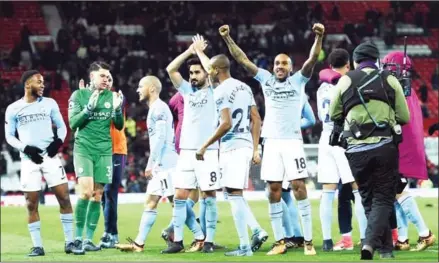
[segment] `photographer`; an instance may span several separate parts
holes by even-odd
[[[353,57],[355,70],[349,72],[338,81],[330,108],[329,113],[331,120],[337,123],[343,123],[343,130],[342,137],[345,142],[346,154],[353,174],[359,188],[368,221],[365,238],[361,252],[361,259],[372,259],[374,250],[379,249],[382,258],[393,257],[393,247],[389,219],[392,212],[398,177],[398,144],[401,140],[401,125],[409,122],[409,112],[402,88],[398,80],[387,71],[380,71],[375,63],[379,57],[379,50],[371,41],[359,45],[354,51]]]

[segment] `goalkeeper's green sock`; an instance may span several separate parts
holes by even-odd
[[[89,203],[88,210],[86,224],[86,239],[91,240],[93,240],[94,233],[96,229],[99,220],[101,209],[101,202],[92,201]]]
[[[78,239],[82,240],[83,232],[86,220],[87,211],[89,204],[89,200],[87,200],[79,198],[77,202],[75,211],[76,231],[76,239]]]

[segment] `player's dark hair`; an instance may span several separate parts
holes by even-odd
[[[90,66],[88,72],[89,70],[89,73],[96,71],[99,71],[101,68],[106,70],[110,70],[111,68],[112,67],[108,64],[104,62],[100,61],[97,61],[93,62]]]
[[[344,66],[349,63],[350,56],[347,50],[339,48],[335,49],[329,54],[328,59],[328,63],[334,68],[340,68]]]
[[[186,64],[188,69],[191,69],[189,68],[193,65],[200,65],[200,66],[202,69],[203,71],[204,69],[201,62],[198,58],[192,58],[188,60],[187,60]]]
[[[22,84],[25,85],[26,81],[32,77],[33,76],[37,74],[40,74],[39,71],[35,70],[29,70],[27,71],[26,71],[22,74],[21,81]]]

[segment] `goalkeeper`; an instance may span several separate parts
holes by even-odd
[[[100,215],[100,204],[105,184],[112,182],[113,169],[112,158],[112,140],[110,134],[110,126],[112,120],[116,129],[121,130],[124,124],[121,106],[122,102],[122,94],[114,93],[108,90],[110,74],[110,66],[103,62],[93,62],[89,68],[90,86],[86,89],[78,90],[73,93],[70,98],[68,115],[70,128],[76,132],[73,152],[75,172],[77,177],[80,191],[75,213],[76,227],[75,254],[83,254],[87,251],[95,251],[100,250],[100,247],[94,245],[92,241],[96,227],[98,223]],[[86,229],[86,239],[82,241],[84,226]]]

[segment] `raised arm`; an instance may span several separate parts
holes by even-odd
[[[229,51],[235,60],[249,72],[252,76],[252,77],[256,76],[257,72],[258,72],[258,68],[254,63],[250,61],[246,55],[237,45],[231,37],[229,33],[230,33],[230,30],[228,25],[224,25],[219,28],[219,32],[226,44],[229,50]]]
[[[172,83],[173,83],[174,87],[178,89],[182,83],[183,79],[182,75],[178,71],[181,66],[184,62],[186,60],[191,56],[195,54],[195,52],[192,45],[188,48],[188,49],[178,56],[167,66],[166,71],[167,71]]]
[[[202,36],[198,34],[197,35],[193,37],[193,44],[192,44],[195,51],[200,60],[205,71],[209,74],[210,74],[212,69],[209,57],[204,53],[206,42]]]
[[[312,29],[315,34],[316,34],[314,43],[312,47],[308,58],[303,65],[301,71],[302,75],[308,78],[310,78],[312,74],[313,70],[314,67],[318,59],[322,46],[324,32],[325,28],[322,24],[317,23],[315,24],[314,24]]]

